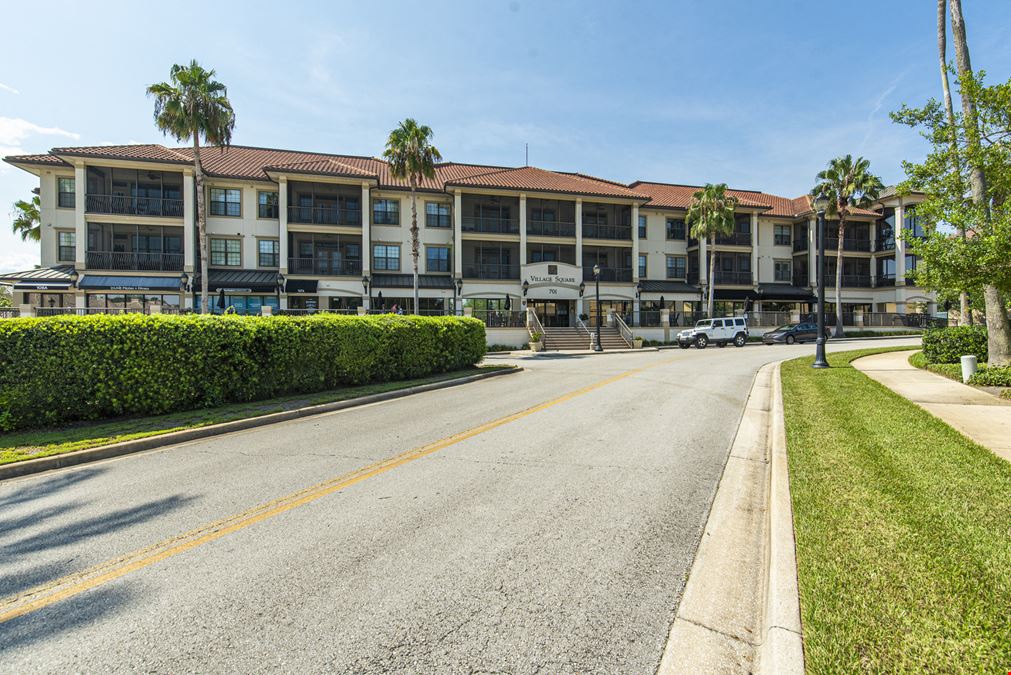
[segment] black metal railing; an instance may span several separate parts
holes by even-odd
[[[535,236],[564,237],[575,237],[575,222],[569,222],[548,221],[540,220],[528,220],[527,225],[527,234]]]
[[[519,223],[517,220],[494,217],[463,216],[461,226],[463,232],[475,233],[498,234],[519,234]]]
[[[843,274],[841,278],[841,285],[845,288],[867,288],[871,287],[871,278],[869,274],[860,274],[856,275],[850,274]],[[836,281],[836,276],[834,272],[827,272],[825,282],[826,286],[835,287]]]
[[[750,246],[752,242],[752,236],[750,232],[737,232],[726,236],[718,236],[716,239],[716,245]]]
[[[592,224],[583,223],[582,228],[583,238],[611,240],[631,240],[632,236],[632,226],[626,225]]]
[[[894,274],[885,274],[883,275],[879,274],[874,280],[874,287],[892,287],[896,285],[896,279]]]
[[[86,268],[99,270],[170,271],[182,271],[184,259],[183,253],[139,252],[86,251]]]
[[[876,243],[875,251],[891,251],[895,249],[895,240],[892,238],[888,239],[878,239]]]
[[[723,271],[718,269],[715,273],[715,284],[751,285],[753,283],[752,278],[752,273],[749,271]]]
[[[7,318],[18,318],[20,315],[20,309],[15,307],[0,307],[0,319]]]
[[[485,323],[488,328],[521,328],[525,327],[526,312],[519,310],[512,310],[508,311],[500,310],[478,310],[476,309],[472,311],[472,317],[480,320]]]
[[[870,239],[854,238],[847,237],[843,239],[843,250],[847,251],[868,252],[872,249]],[[838,250],[838,237],[826,237],[825,244],[826,252]]]
[[[291,223],[333,225],[343,225],[356,227],[361,225],[361,210],[326,206],[288,206],[288,221]]]
[[[806,252],[808,249],[808,240],[805,238],[802,238],[793,240],[793,252]]]
[[[519,279],[520,273],[519,265],[491,263],[483,264],[463,264],[463,277],[475,279]]]
[[[631,282],[633,269],[629,268],[600,267],[600,281],[605,282]],[[592,265],[587,266],[583,266],[583,280],[589,282],[594,281],[595,277]]]
[[[362,262],[358,260],[343,260],[323,258],[291,257],[288,261],[288,274],[338,276],[359,276],[362,272]]]
[[[183,199],[177,199],[146,197],[137,197],[118,195],[106,195],[88,194],[86,200],[86,212],[93,213],[172,217],[183,217]]]

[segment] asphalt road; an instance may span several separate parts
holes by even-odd
[[[272,671],[403,672],[652,672],[656,669],[754,373],[765,362],[812,351],[812,346],[736,348],[522,359],[523,373],[22,479],[0,482],[0,598],[12,598],[41,585],[54,585],[34,610],[0,623],[0,672]],[[337,477],[343,478],[290,499],[285,497]]]

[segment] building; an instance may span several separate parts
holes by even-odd
[[[711,246],[691,238],[683,218],[696,186],[640,181],[627,185],[578,173],[448,162],[418,188],[420,313],[471,313],[495,325],[522,325],[521,309],[532,307],[545,326],[572,326],[579,316],[614,310],[633,324],[656,327],[665,308],[673,325],[692,319],[701,308],[710,254],[717,256],[715,280],[718,313],[766,314],[775,320],[813,310],[815,273],[815,216],[807,196],[793,199],[750,190],[732,190],[739,202],[735,233]],[[411,203],[407,183],[393,178],[385,162],[377,158],[235,146],[203,150],[212,307],[258,314],[264,306],[288,312],[373,310],[412,306]],[[13,284],[15,306],[32,306],[36,313],[177,310],[197,307],[200,287],[192,149],[148,145],[54,148],[46,154],[5,157],[6,162],[38,176],[42,227],[41,268],[0,276],[0,283]],[[906,273],[917,265],[896,233],[899,226],[919,232],[913,198],[887,190],[872,210],[856,211],[845,233],[842,283],[846,323],[869,324],[871,315],[935,311],[934,296],[906,282]],[[835,255],[827,256],[827,301],[834,301]],[[600,308],[596,304],[594,266],[600,269]],[[826,250],[835,251],[834,226],[829,222]]]

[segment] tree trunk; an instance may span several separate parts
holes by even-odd
[[[954,172],[958,174],[960,166],[952,98],[950,89],[946,56],[946,0],[937,0],[937,35],[940,73],[947,121],[950,132],[951,165]],[[966,290],[961,290],[959,294],[959,325],[971,325],[973,321]],[[958,233],[963,240],[967,237],[964,226],[959,226]]]
[[[836,287],[835,291],[836,319],[836,324],[833,331],[834,337],[844,337],[843,323],[842,294],[843,250],[845,224],[845,217],[843,209],[839,209],[839,215],[840,219],[837,233],[836,270]]]
[[[413,265],[413,290],[414,314],[420,314],[419,299],[419,251],[420,247],[416,205],[416,179],[412,176],[410,182],[411,196],[412,223],[410,232],[411,236],[411,241]]]
[[[203,175],[200,154],[199,132],[194,131],[193,136],[195,188],[197,207],[198,241],[198,249],[200,258],[201,292],[200,313],[204,314],[208,313],[208,252],[205,205],[203,182]]]
[[[716,256],[716,252],[715,248],[716,242],[715,232],[710,236],[711,246],[709,253],[710,259],[710,268],[708,281],[709,289],[707,308],[708,312],[708,318],[713,318],[714,314],[715,280]]]
[[[985,285],[983,289],[988,333],[989,364],[1011,364],[1011,334],[1002,293],[993,285]],[[973,75],[967,42],[964,18],[962,12],[961,0],[950,0],[952,32],[958,72],[961,82],[969,80]],[[964,116],[963,122],[970,151],[970,162],[976,155],[974,151],[979,145],[980,139],[976,107],[972,97],[963,95],[961,98]],[[970,179],[973,201],[982,208],[986,229],[989,230],[990,213],[987,204],[986,178],[982,167],[975,163],[970,167]]]

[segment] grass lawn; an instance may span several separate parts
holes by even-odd
[[[1011,465],[848,365],[856,357],[890,349],[869,349],[828,355],[832,370],[811,370],[811,357],[783,363],[782,377],[807,670],[813,673],[862,672],[1010,672],[1011,660]]]
[[[61,428],[27,430],[0,434],[0,464],[5,464],[177,431],[320,404],[334,402],[426,384],[461,378],[492,370],[508,369],[512,366],[483,366],[416,379],[348,387],[332,391],[284,397],[260,401],[186,411],[156,416],[127,418],[77,423]]]

